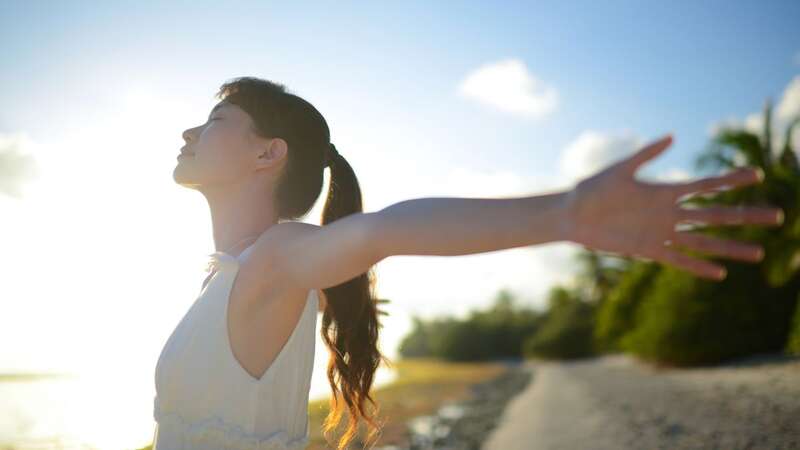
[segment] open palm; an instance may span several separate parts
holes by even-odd
[[[569,240],[589,248],[667,263],[705,278],[722,279],[727,275],[724,267],[706,260],[691,257],[678,251],[677,246],[722,257],[752,262],[762,260],[764,251],[760,245],[722,239],[687,230],[676,229],[680,223],[699,223],[710,225],[760,224],[773,226],[782,224],[783,212],[780,208],[747,206],[718,206],[691,209],[679,206],[678,200],[686,195],[717,190],[723,187],[738,187],[760,182],[764,178],[757,169],[748,167],[717,177],[711,177],[683,183],[651,183],[638,180],[633,177],[640,166],[663,152],[672,142],[672,136],[668,135],[645,146],[630,157],[612,165],[592,176],[580,181],[568,195],[567,203],[570,220]]]

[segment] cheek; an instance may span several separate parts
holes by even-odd
[[[241,140],[237,134],[220,128],[213,130],[209,130],[201,136],[197,143],[197,150],[195,156],[195,162],[198,169],[209,175],[216,175],[216,177],[228,178],[238,175],[246,166],[245,153],[243,149]]]

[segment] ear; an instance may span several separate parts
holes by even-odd
[[[273,166],[281,164],[282,161],[285,160],[288,152],[288,143],[281,138],[272,138],[266,140],[259,150],[258,160],[259,166]]]

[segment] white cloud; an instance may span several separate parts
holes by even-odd
[[[619,136],[592,130],[586,130],[579,134],[561,153],[560,168],[563,176],[573,182],[595,173],[601,169],[634,153],[642,144],[643,140],[627,131]]]
[[[759,113],[751,113],[746,116],[743,122],[742,126],[747,130],[753,133],[758,134],[762,132],[764,125],[764,118],[762,113],[758,112]]]
[[[669,182],[679,182],[688,180],[693,178],[689,172],[681,168],[670,168],[665,172],[660,174],[656,177],[658,181]]]
[[[32,153],[33,143],[27,136],[20,133],[14,134],[0,134],[0,193],[15,197],[22,197],[21,188],[22,184],[39,175],[39,170],[35,159]]]
[[[541,119],[555,110],[559,101],[557,89],[544,83],[533,75],[522,61],[515,59],[508,59],[481,66],[466,76],[459,86],[457,91],[461,95],[502,111],[534,119]]]
[[[737,127],[742,125],[740,119],[731,116],[727,118],[711,122],[707,127],[706,131],[708,136],[711,137],[716,135],[724,128],[732,128]]]
[[[626,158],[642,148],[645,143],[643,139],[628,131],[621,132],[617,134],[592,130],[586,130],[581,133],[565,147],[561,154],[560,164],[561,178],[567,180],[571,184],[596,173],[616,162]],[[683,168],[673,167],[655,176],[655,182],[673,182],[684,181],[692,178],[691,174]],[[640,179],[648,179],[648,177],[636,176]]]
[[[787,124],[792,119],[800,117],[800,74],[791,81],[784,91],[781,99],[776,108],[776,119]]]
[[[778,151],[784,146],[785,131],[791,120],[800,117],[800,74],[789,82],[773,109],[772,140],[775,144],[772,149]],[[764,121],[763,110],[749,113],[743,120],[733,117],[711,123],[707,129],[709,136],[714,136],[723,128],[740,128],[760,135],[763,131]],[[800,150],[800,129],[795,129],[793,136],[793,143],[796,150]]]

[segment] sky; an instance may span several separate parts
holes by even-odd
[[[3,290],[0,296],[0,370],[137,370],[150,378],[161,347],[199,291],[207,255],[214,250],[207,204],[199,193],[176,185],[171,178],[185,129],[204,123],[219,85],[234,77],[248,75],[277,81],[316,106],[327,119],[336,148],[353,166],[363,190],[365,211],[376,211],[402,200],[425,197],[490,197],[534,195],[569,188],[574,182],[670,131],[674,136],[673,147],[639,171],[642,179],[683,180],[698,177],[693,163],[719,124],[754,127],[767,97],[779,107],[781,124],[800,110],[800,2],[637,2],[318,2],[301,6],[291,2],[25,2],[0,3],[0,91],[4,104],[0,111],[0,202]],[[385,353],[395,357],[398,340],[409,328],[409,315],[465,314],[469,309],[488,306],[500,289],[507,288],[524,304],[541,308],[552,285],[570,282],[576,270],[572,257],[579,247],[564,242],[456,257],[396,255],[376,265],[378,295],[392,301],[381,341]],[[305,221],[319,224],[324,193]]]

